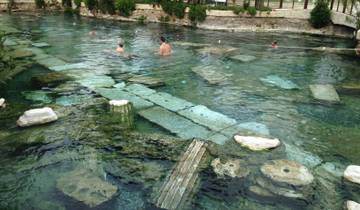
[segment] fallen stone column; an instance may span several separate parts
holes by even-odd
[[[4,98],[0,98],[0,108],[5,108],[6,106],[5,99]]]
[[[110,108],[110,112],[115,114],[114,116],[119,122],[120,123],[130,128],[131,127],[133,127],[134,123],[134,114],[133,107],[132,103],[127,100],[113,100],[109,101]]]

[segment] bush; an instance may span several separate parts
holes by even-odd
[[[101,12],[105,14],[106,13],[111,14],[111,15],[115,14],[115,5],[113,0],[99,0],[98,6]]]
[[[145,24],[147,17],[143,15],[137,18],[137,22],[140,24]]]
[[[176,1],[176,0],[173,1],[169,0],[162,0],[161,2],[161,6],[164,12],[169,15],[171,16],[174,15],[179,18],[181,19],[184,18],[185,14],[186,5],[185,4],[183,1],[183,0]]]
[[[116,9],[118,9],[120,14],[121,15],[126,17],[130,16],[135,9],[136,9],[136,5],[134,0],[116,0]]]
[[[40,9],[43,8],[45,8],[45,4],[46,5],[44,0],[35,0],[36,7]]]
[[[180,1],[176,1],[173,6],[173,10],[174,14],[177,18],[182,19],[185,17],[185,13],[186,5],[183,1],[184,0],[178,0]]]
[[[71,0],[62,0],[62,6],[66,8],[71,8],[72,7],[72,3]]]
[[[205,7],[201,5],[191,5],[190,8],[189,14],[189,18],[192,22],[196,24],[198,22],[203,22],[206,18],[206,7]]]
[[[256,8],[254,7],[248,7],[247,9],[247,13],[252,16],[255,16],[257,12]]]
[[[326,0],[317,0],[317,1],[313,10],[311,11],[310,16],[310,22],[314,28],[321,28],[331,23],[331,12],[328,6],[328,4]]]
[[[246,10],[244,8],[240,7],[234,7],[233,9],[233,13],[237,15],[241,14],[239,13],[244,13]]]
[[[91,11],[95,9],[97,9],[98,4],[97,0],[84,0],[84,2],[87,8]]]
[[[81,6],[81,4],[82,0],[74,0],[74,4],[76,5],[76,8],[80,8]]]
[[[244,1],[243,3],[243,7],[246,11],[248,9],[250,5],[250,1]]]

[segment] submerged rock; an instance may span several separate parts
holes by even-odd
[[[47,103],[51,103],[52,101],[52,97],[49,96],[49,92],[41,91],[42,90],[38,90],[34,91],[28,91],[22,92],[22,95],[24,95],[25,99],[30,100],[36,102]]]
[[[5,99],[4,98],[0,98],[0,108],[5,108],[6,104],[5,103]]]
[[[31,80],[35,87],[42,87],[46,86],[51,87],[55,86],[66,81],[71,80],[71,77],[68,76],[62,73],[56,72],[52,72],[46,74],[33,77],[32,78]]]
[[[235,135],[234,137],[235,141],[244,147],[246,147],[250,149],[250,150],[257,151],[268,149],[271,149],[279,146],[280,145],[280,141],[278,139],[274,139],[259,137],[249,136],[245,136]]]
[[[246,177],[249,173],[249,171],[245,168],[242,165],[240,160],[238,159],[230,159],[223,163],[220,160],[220,158],[216,158],[211,162],[211,166],[212,166],[214,171],[217,175],[221,177],[225,177],[227,176],[233,178],[242,178]]]
[[[109,183],[104,181],[90,171],[85,169],[77,169],[73,171],[66,174],[57,180],[57,188],[65,194],[73,198],[82,202],[91,207],[95,207],[108,200],[112,198],[117,191],[117,187]]]
[[[51,46],[47,43],[43,42],[35,42],[37,43],[32,43],[32,46],[40,48],[47,47]]]
[[[324,85],[320,84],[316,84],[318,85],[309,85],[312,95],[314,98],[322,101],[335,102],[335,103],[340,102],[340,99],[334,87],[335,86],[333,86],[329,84]]]
[[[231,59],[243,62],[248,62],[252,61],[256,59],[256,57],[251,55],[238,55],[230,57]]]
[[[139,76],[135,76],[127,80],[129,81],[129,82],[141,84],[145,85],[149,87],[155,87],[164,86],[165,84],[162,80],[153,77],[147,76],[137,75]]]
[[[237,50],[237,48],[225,47],[220,48],[218,47],[206,47],[198,50],[199,53],[208,54],[222,55]]]
[[[17,49],[13,51],[10,54],[11,57],[15,59],[19,59],[33,56],[34,55],[30,50],[22,49]]]
[[[346,200],[345,206],[346,210],[360,210],[360,204],[353,201],[348,200],[347,202]]]
[[[345,169],[344,174],[344,178],[349,181],[355,183],[360,184],[360,166],[354,165],[350,165]]]
[[[223,73],[219,72],[219,70],[214,66],[199,66],[192,68],[192,71],[212,85],[216,85],[218,84],[225,83],[228,79],[228,75],[226,75]]]
[[[92,98],[92,96],[90,95],[69,95],[67,96],[63,96],[56,98],[56,102],[55,103],[59,105],[66,106],[70,106],[80,104],[84,104]]]
[[[289,80],[284,79],[276,75],[269,75],[269,76],[259,79],[263,82],[271,85],[274,86],[284,89],[292,90],[293,89],[299,89],[299,88],[296,84]]]
[[[358,83],[349,83],[341,85],[338,89],[340,93],[352,95],[359,95],[360,93],[360,84]]]
[[[110,87],[114,85],[115,83],[115,82],[110,76],[102,75],[95,75],[93,76],[82,79],[81,78],[78,82],[82,85],[91,89],[102,87]]]
[[[35,125],[43,124],[51,122],[56,121],[58,118],[56,114],[52,109],[48,107],[43,107],[45,108],[33,109],[29,110],[25,112],[24,113],[18,120],[17,123],[17,125],[21,127],[25,127]]]
[[[171,44],[185,47],[205,47],[210,46],[210,44],[200,43],[187,42],[175,41],[176,42],[172,42]]]
[[[294,161],[286,160],[273,160],[267,162],[262,166],[261,167],[261,171],[264,176],[268,178],[274,182],[281,184],[285,184],[293,186],[304,186],[309,185],[314,181],[314,177],[306,167]]]

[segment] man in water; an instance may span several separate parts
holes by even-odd
[[[166,40],[162,35],[160,38],[161,43],[159,51],[159,54],[162,56],[166,56],[170,55],[172,50],[171,51],[171,47],[170,44],[166,42]]]
[[[124,54],[125,51],[122,43],[119,43],[117,48],[116,51],[116,52],[120,54]]]
[[[277,49],[278,48],[277,41],[273,41],[271,45],[272,48]]]

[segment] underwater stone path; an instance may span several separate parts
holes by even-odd
[[[197,105],[183,99],[176,97],[164,92],[158,92],[143,85],[138,84],[134,84],[123,87],[113,88],[113,84],[109,85],[105,83],[94,84],[80,82],[86,79],[91,79],[91,74],[86,78],[81,77],[78,82],[94,91],[98,94],[110,100],[119,100],[124,99],[132,102],[138,114],[151,122],[160,126],[182,138],[187,139],[197,138],[211,141],[218,144],[223,144],[232,138],[234,134],[244,129],[243,123],[239,125],[236,120],[208,108],[202,105]],[[28,41],[27,45],[31,46],[25,49],[34,53],[33,60],[39,64],[53,71],[59,71],[72,74],[74,70],[89,68],[83,63],[70,63],[51,55],[47,54],[44,50]],[[11,43],[11,48],[15,48],[23,43],[21,40],[14,38],[7,41]],[[108,76],[104,75],[102,79],[109,80]],[[47,43],[41,43],[41,46],[48,46]],[[96,77],[102,77],[100,74]],[[111,82],[115,82],[110,78]]]

